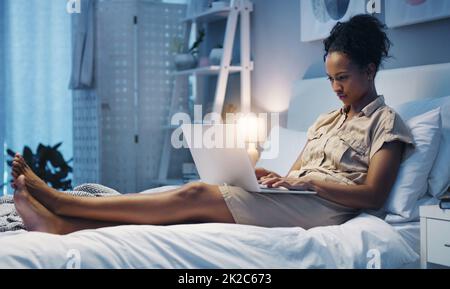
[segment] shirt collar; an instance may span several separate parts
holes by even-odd
[[[366,116],[370,116],[372,114],[379,108],[385,105],[384,96],[380,95],[376,98],[376,99],[364,107],[361,111],[362,114]],[[340,109],[341,114],[345,114],[348,113],[350,107],[349,106],[345,106]]]

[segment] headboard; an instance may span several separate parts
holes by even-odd
[[[393,108],[403,103],[426,98],[437,98],[450,95],[450,63],[429,65],[379,71],[376,79],[377,93],[384,95],[386,103]],[[289,108],[287,128],[302,131],[306,131],[319,115],[342,107],[342,102],[340,102],[332,90],[329,82],[326,77],[320,78],[301,80],[295,82]]]

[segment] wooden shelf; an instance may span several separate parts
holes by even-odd
[[[225,32],[223,36],[223,53],[220,65],[209,66],[177,71],[172,71],[171,75],[175,77],[175,85],[181,80],[185,81],[184,77],[189,76],[194,76],[194,78],[200,76],[217,75],[217,82],[213,105],[210,110],[215,113],[221,115],[223,110],[229,79],[229,75],[235,73],[240,73],[241,81],[240,89],[241,103],[241,111],[246,112],[250,112],[251,104],[251,73],[254,65],[251,60],[250,41],[250,15],[253,10],[253,4],[251,0],[243,0],[233,1],[231,6],[210,9],[183,19],[182,21],[187,27],[185,34],[184,44],[189,43],[190,36],[194,26],[198,30],[197,24],[207,27],[208,23],[224,19],[226,23]],[[164,142],[164,148],[161,158],[158,179],[165,183],[168,175],[170,161],[171,147],[171,132],[175,127],[168,124],[163,127],[167,132]],[[237,65],[232,65],[233,51],[238,26],[240,37],[240,54]],[[172,93],[172,102],[177,96],[178,90],[175,86]],[[171,110],[169,115],[173,115],[175,112]],[[199,93],[195,91],[192,93]]]
[[[212,22],[227,18],[232,8],[230,7],[223,7],[221,8],[214,8],[216,9],[211,8],[204,12],[196,15],[194,16],[188,17],[182,20],[182,22],[197,22],[197,23],[201,22],[205,23],[206,22]]]

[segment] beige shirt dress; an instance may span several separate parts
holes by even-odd
[[[301,169],[288,173],[288,177],[304,177],[350,185],[363,184],[367,176],[370,160],[377,151],[381,149],[384,143],[395,141],[400,141],[407,144],[406,155],[410,153],[414,147],[413,137],[409,129],[397,113],[385,104],[383,95],[379,97],[369,104],[357,115],[347,121],[347,107],[320,116],[307,132],[308,141],[301,159]],[[281,194],[267,194],[248,192],[240,188],[226,185],[219,188],[230,211],[236,223],[268,227],[290,227],[297,226],[307,229],[318,226],[339,225],[358,215],[361,211],[332,202],[315,195]],[[381,215],[379,211],[374,215]]]

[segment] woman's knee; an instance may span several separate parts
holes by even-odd
[[[187,204],[185,212],[188,212],[189,218],[198,222],[219,222],[234,223],[234,220],[224,201],[221,193],[219,187],[215,185],[211,185],[199,182],[191,183],[184,186],[182,190],[179,191],[177,196],[180,201]]]
[[[183,189],[179,191],[179,197],[185,200],[196,201],[198,201],[207,198],[208,195],[211,194],[211,187],[213,186],[200,182],[191,182],[193,183],[186,184],[183,188]]]

